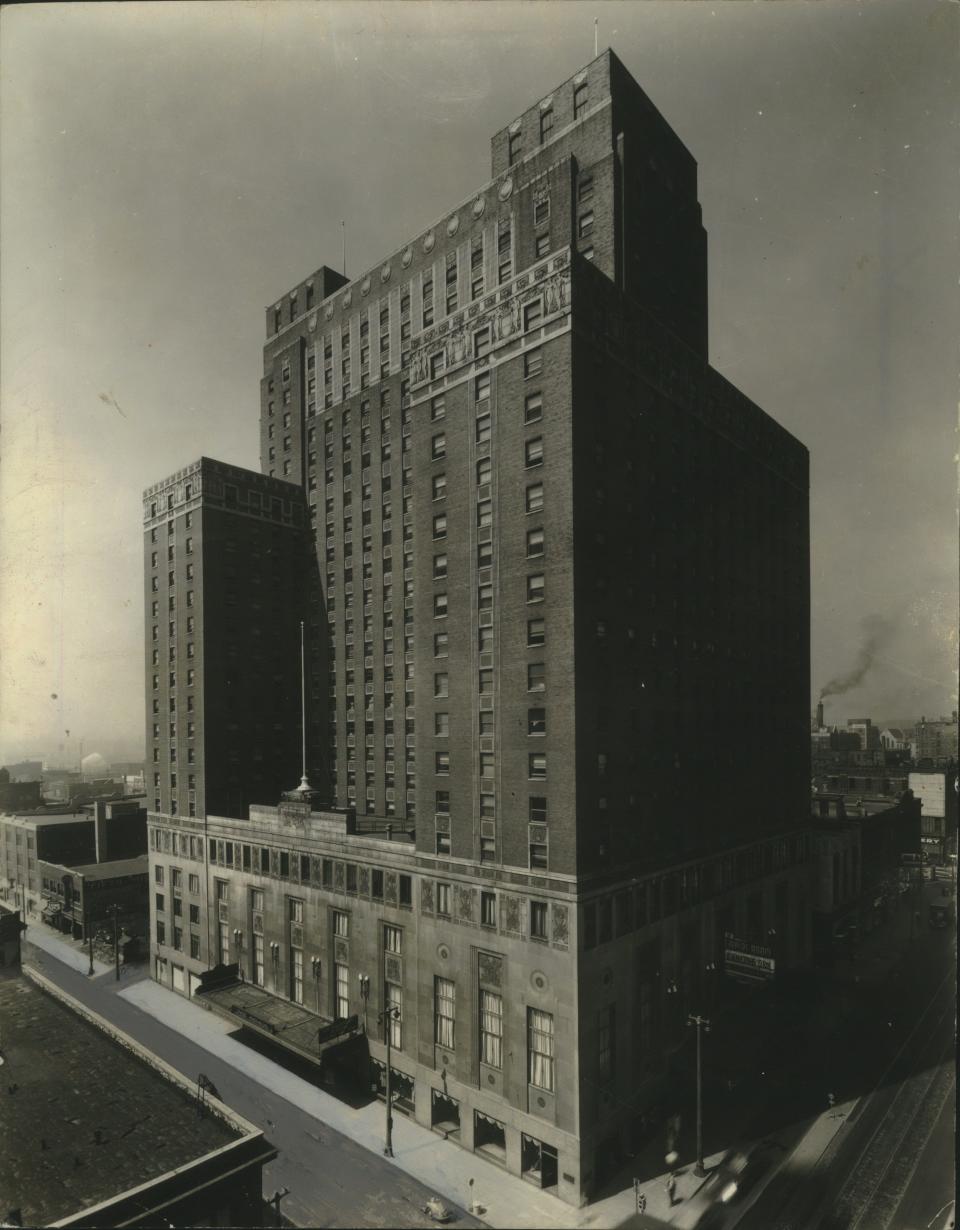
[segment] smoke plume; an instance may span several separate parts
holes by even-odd
[[[824,685],[820,692],[820,699],[843,694],[859,686],[876,662],[878,655],[890,640],[895,627],[888,621],[879,615],[872,615],[864,618],[861,622],[863,641],[853,667],[845,673],[836,676]]]

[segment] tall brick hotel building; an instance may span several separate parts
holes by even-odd
[[[808,455],[803,446],[707,364],[707,254],[694,159],[613,53],[605,52],[493,136],[491,180],[354,281],[323,266],[268,307],[261,388],[261,474],[202,460],[146,492],[148,750],[155,784],[151,834],[155,976],[327,1065],[365,1048],[381,1073],[389,1027],[401,1110],[576,1204],[589,1200],[652,1101],[690,1011],[710,1002],[730,939],[773,952],[778,970],[807,962],[810,948],[808,666]],[[292,791],[302,771],[300,619],[305,622],[306,789]]]

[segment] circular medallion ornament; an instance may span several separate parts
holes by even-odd
[[[424,236],[423,243],[423,250],[426,252],[431,252],[435,244],[435,236],[432,230]]]
[[[366,277],[361,284],[361,294],[364,296],[368,295],[370,290],[371,282],[370,278]]]
[[[500,200],[505,201],[511,196],[513,189],[513,182],[512,177],[508,176],[502,183],[498,193]]]
[[[381,282],[385,283],[389,281],[392,271],[390,263],[386,263],[381,268],[380,274]]]
[[[539,970],[535,970],[531,975],[530,980],[531,984],[536,991],[544,991],[548,985],[548,981],[545,974]]]
[[[412,260],[412,248],[409,246],[404,249],[401,258],[401,263],[404,268],[408,268]]]
[[[447,232],[448,236],[453,236],[458,231],[460,224],[460,220],[458,215],[454,215],[449,220],[447,224]]]
[[[330,320],[333,315],[333,303],[327,305],[324,313],[325,319]]]
[[[449,958],[450,954],[449,948],[444,944],[438,945],[437,952],[438,956],[441,960],[445,961]]]
[[[472,210],[474,218],[479,218],[483,213],[485,209],[485,199],[481,196],[476,198],[473,204]]]
[[[351,306],[352,302],[352,292],[347,292],[347,294],[343,297],[342,301],[342,305],[343,309],[347,309]]]

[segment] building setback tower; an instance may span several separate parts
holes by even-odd
[[[306,534],[303,492],[298,488],[253,472],[203,458],[144,492],[145,609],[147,794],[157,812],[202,817],[210,813],[244,817],[251,802],[275,801],[282,789],[296,782],[300,770],[300,671],[293,649],[298,645],[299,620],[313,592],[311,574],[316,574]],[[319,748],[319,728],[313,730],[312,747]]]
[[[614,55],[607,51],[493,137],[491,182],[349,284],[325,266],[269,307],[261,395],[261,469],[304,490],[319,587],[306,621],[316,655],[309,700],[329,721],[313,757],[328,767],[323,812],[294,802],[215,815],[208,798],[205,828],[163,813],[152,817],[152,856],[161,867],[205,836],[209,879],[195,870],[201,916],[195,959],[157,948],[157,977],[179,984],[215,964],[240,965],[248,982],[361,1036],[381,1067],[387,1038],[374,1024],[384,1008],[400,1009],[390,1027],[396,1080],[411,1114],[579,1204],[591,1196],[653,1099],[688,1012],[704,1005],[730,935],[743,944],[775,946],[779,968],[809,958],[808,535],[807,450],[707,365],[706,250],[692,157]]]

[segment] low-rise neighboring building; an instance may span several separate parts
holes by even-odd
[[[156,1226],[262,1226],[262,1170],[277,1154],[260,1130],[221,1102],[205,1084],[191,1082],[37,972],[13,962],[0,972],[0,1018],[3,1022],[4,1097],[0,1102],[0,1136],[17,1145],[0,1150],[0,1188],[6,1224],[73,1227]]]
[[[40,779],[42,772],[42,761],[38,760],[24,760],[26,761],[9,764],[3,767],[9,774],[9,780],[14,783],[33,781]]]
[[[93,929],[113,921],[113,906],[118,907],[117,924],[130,936],[146,937],[148,933],[149,907],[148,894],[148,857],[144,854],[137,857],[71,867],[41,860],[39,864],[43,905],[42,918],[75,939],[86,939]]]
[[[945,767],[950,762],[955,764],[960,756],[960,750],[958,738],[958,714],[955,710],[951,717],[929,721],[923,716],[914,731],[913,750],[914,760],[922,767],[921,762],[929,761],[931,768]]]
[[[11,781],[9,770],[5,768],[0,770],[0,813],[10,813],[36,807],[41,804],[41,783],[39,779],[28,781]]]
[[[820,793],[813,796],[813,826],[817,864],[813,927],[814,956],[818,964],[830,964],[839,950],[884,923],[898,900],[905,857],[920,863],[920,803],[908,790],[895,804],[886,798],[853,798],[839,794]]]
[[[0,815],[0,899],[12,902],[27,914],[41,909],[42,885],[39,861],[72,867],[135,857],[146,852],[146,811],[141,799],[96,800],[81,811],[48,807],[16,815]]]

